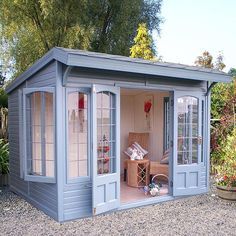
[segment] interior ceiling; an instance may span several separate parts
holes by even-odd
[[[134,96],[139,95],[145,92],[144,90],[136,89],[122,89],[120,91],[122,96],[123,95],[133,95]]]
[[[147,93],[145,94],[149,93],[153,94],[154,93],[159,93],[162,91],[151,90],[137,89],[133,89],[121,88],[120,92],[122,96],[123,95],[127,95],[134,96],[140,95],[144,93]]]

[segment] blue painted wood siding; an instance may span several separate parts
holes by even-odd
[[[68,184],[64,186],[64,192],[63,196],[64,202],[63,206],[64,210],[64,221],[88,216],[92,216],[92,185],[91,181],[85,181],[85,182],[74,184]]]
[[[24,194],[28,194],[28,182],[23,181],[20,177],[20,145],[19,140],[22,138],[23,134],[19,134],[19,103],[18,90],[16,90],[10,94],[8,100],[8,104],[9,114],[8,118],[9,130],[8,128],[9,134],[9,139],[10,161],[10,173],[11,179],[10,183],[12,189],[17,190],[17,192]]]
[[[20,141],[23,136],[24,135],[19,133],[19,121],[20,123],[19,114],[19,99],[18,90],[14,90],[9,96],[9,123],[10,163],[10,169],[11,181],[10,185],[12,190],[17,193],[20,194],[38,208],[43,211],[50,216],[57,220],[57,197],[58,197],[56,184],[52,184],[32,182],[28,182],[23,180],[20,176]],[[55,87],[55,73],[56,69],[55,62],[53,62],[46,67],[42,70],[41,70],[26,82],[18,88],[20,89],[28,87],[34,88],[41,87]]]
[[[171,91],[176,89],[177,90],[188,90],[189,87],[191,90],[202,91],[206,92],[207,84],[205,81],[197,81],[191,80],[170,78],[166,78],[155,76],[146,76],[139,74],[131,75],[127,73],[114,72],[110,71],[98,71],[89,69],[79,68],[73,68],[69,74],[67,81],[66,81],[68,85],[74,86],[80,84],[79,87],[88,84],[93,84],[93,83],[97,84],[114,86],[131,87],[133,86],[138,87],[148,87],[156,89],[163,89]]]

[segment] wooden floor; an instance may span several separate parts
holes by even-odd
[[[123,181],[123,178],[121,178],[120,185],[121,199],[121,203],[126,203],[138,201],[143,200],[148,198],[152,198],[152,196],[144,194],[143,188],[141,188],[129,187],[126,182]],[[161,188],[159,196],[167,195],[168,193],[168,186],[167,184],[163,184]]]

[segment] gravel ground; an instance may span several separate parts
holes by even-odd
[[[0,235],[34,235],[32,236],[41,235],[236,235],[236,202],[231,202],[220,199],[215,195],[215,187],[213,183],[210,193],[178,200],[168,202],[150,206],[117,212],[98,216],[91,218],[77,220],[68,222],[61,224],[56,222],[52,219],[26,202],[21,198],[6,189],[2,189],[0,193]]]

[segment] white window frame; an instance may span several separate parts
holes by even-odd
[[[56,134],[55,110],[55,88],[53,87],[42,87],[40,88],[24,88],[23,91],[23,141],[24,145],[23,149],[24,169],[23,171],[24,175],[24,179],[27,181],[37,182],[50,183],[56,183],[56,172],[57,174],[56,167],[56,137],[55,132]],[[29,93],[30,94],[36,92],[47,92],[52,93],[53,97],[53,118],[54,128],[53,130],[54,134],[53,139],[54,137],[54,175],[53,177],[43,176],[33,175],[29,175],[27,171],[27,137],[26,132],[27,128],[26,119],[26,97]]]

